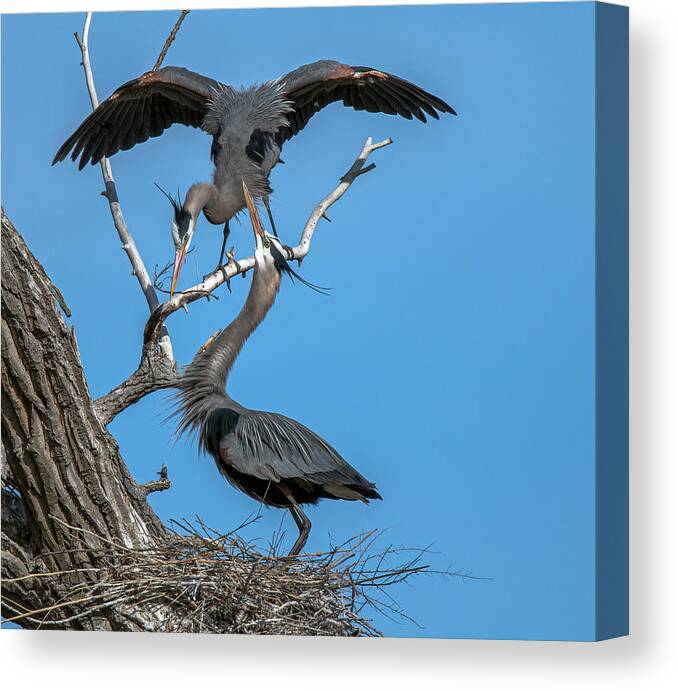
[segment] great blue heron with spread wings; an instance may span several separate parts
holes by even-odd
[[[220,471],[232,485],[264,504],[289,510],[299,530],[299,535],[290,552],[290,556],[297,555],[306,543],[312,524],[301,508],[301,504],[315,504],[321,498],[368,501],[381,498],[375,486],[345,461],[327,442],[298,422],[279,414],[248,409],[233,400],[225,390],[231,368],[245,342],[265,317],[275,301],[283,272],[294,274],[288,264],[279,241],[265,232],[245,183],[240,183],[249,209],[255,236],[255,264],[249,293],[240,313],[186,369],[180,381],[178,414],[180,433],[197,430],[200,447],[213,457]]]
[[[217,267],[222,265],[231,219],[245,207],[242,184],[244,180],[253,197],[264,202],[273,232],[277,236],[269,204],[269,174],[279,161],[282,145],[303,129],[314,114],[332,102],[339,101],[355,109],[397,115],[426,122],[426,114],[438,120],[438,112],[457,114],[446,102],[400,77],[370,67],[356,67],[329,60],[322,60],[301,67],[281,77],[257,87],[236,89],[181,67],[167,67],[146,73],[122,85],[90,114],[58,150],[53,163],[64,160],[70,152],[73,161],[80,157],[79,169],[158,135],[175,123],[199,127],[212,136],[211,158],[214,163],[213,181],[193,184],[183,199],[170,197],[174,208],[172,234],[176,252],[171,288],[173,294],[201,210],[211,224],[224,224],[224,238]]]

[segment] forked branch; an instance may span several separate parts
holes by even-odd
[[[178,381],[178,374],[175,366],[156,346],[144,346],[140,363],[138,367],[132,375],[105,395],[94,401],[94,408],[101,423],[106,426],[121,412],[138,401],[145,396],[159,390],[175,387]]]
[[[108,201],[114,224],[122,244],[122,248],[125,252],[133,268],[133,274],[137,279],[146,299],[151,314],[159,307],[159,301],[153,284],[137,247],[125,221],[119,201],[110,163],[107,158],[103,157],[100,162],[105,188],[103,195]],[[92,12],[87,12],[81,39],[76,31],[75,38],[80,49],[87,87],[93,111],[99,104],[89,57],[88,39],[92,16]],[[167,331],[163,328],[158,335],[158,344],[162,353],[170,362],[174,362],[172,345]]]
[[[243,274],[254,267],[254,256],[236,260],[231,259],[227,265],[218,269],[209,275],[200,283],[185,291],[175,293],[173,297],[160,305],[152,314],[147,322],[144,333],[144,346],[152,345],[158,342],[165,321],[170,315],[194,301],[211,295],[215,289],[239,274]],[[302,261],[309,252],[312,239],[320,219],[326,215],[327,210],[344,195],[359,176],[376,168],[375,164],[365,165],[368,158],[374,151],[392,144],[392,139],[388,139],[375,143],[368,137],[354,162],[346,174],[342,176],[338,185],[323,199],[315,207],[304,227],[297,245],[287,249],[288,259]]]
[[[118,197],[110,163],[105,156],[100,162],[105,188],[103,195],[107,198],[115,227],[147,302],[151,314],[145,326],[141,361],[136,371],[126,380],[95,402],[95,408],[102,423],[106,425],[120,412],[147,394],[162,388],[176,386],[177,376],[172,346],[165,324],[167,317],[195,300],[210,296],[215,289],[238,274],[243,274],[254,267],[254,256],[237,261],[232,257],[227,265],[210,274],[200,283],[186,291],[180,292],[161,304],[152,281],[124,218]],[[364,165],[371,153],[392,143],[391,138],[375,143],[368,137],[355,161],[336,187],[315,207],[302,232],[299,243],[295,247],[287,248],[288,259],[301,262],[308,253],[313,236],[320,219],[326,216],[327,210],[346,193],[357,177],[375,168],[374,164]],[[81,52],[83,68],[92,108],[96,109],[99,103],[90,62],[88,44],[92,13],[87,12],[82,37],[76,33],[75,37]],[[184,10],[167,38],[153,69],[158,69],[188,12]]]
[[[95,407],[102,424],[107,425],[119,413],[148,394],[160,389],[175,387],[178,381],[178,374],[173,366],[169,367],[166,359],[157,352],[158,338],[162,336],[165,318],[189,303],[210,295],[217,288],[238,274],[243,274],[254,267],[254,256],[238,260],[231,259],[228,264],[209,275],[200,283],[186,291],[175,294],[172,298],[158,306],[147,322],[144,332],[144,342],[141,363],[132,375],[106,395],[95,401]],[[309,253],[312,239],[321,218],[325,217],[326,211],[346,193],[357,177],[374,169],[376,164],[364,165],[371,153],[392,143],[391,138],[373,144],[372,138],[367,138],[354,162],[335,188],[316,205],[302,231],[299,242],[295,247],[288,248],[288,259],[301,261]]]

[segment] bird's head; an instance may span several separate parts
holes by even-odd
[[[182,201],[178,190],[176,198],[171,195],[164,190],[156,183],[156,185],[171,203],[173,209],[173,213],[171,229],[172,237],[175,250],[175,257],[170,290],[170,297],[174,293],[180,272],[190,245],[194,233],[195,225],[195,217],[187,210],[186,206]]]
[[[260,271],[270,269],[277,271],[279,275],[284,274],[293,280],[296,279],[308,287],[323,294],[327,294],[328,289],[317,286],[309,282],[292,269],[289,265],[287,250],[276,236],[266,233],[254,201],[246,185],[243,180],[244,196],[249,213],[255,238],[255,270]]]

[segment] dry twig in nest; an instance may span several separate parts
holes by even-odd
[[[238,533],[249,521],[231,533],[220,535],[209,529],[198,519],[198,526],[185,521],[174,524],[175,530],[163,541],[146,548],[132,548],[106,540],[98,540],[88,531],[61,524],[73,533],[74,550],[96,552],[96,563],[103,565],[89,571],[87,582],[68,589],[66,575],[61,599],[36,611],[18,611],[9,621],[53,628],[71,624],[73,618],[62,614],[67,606],[78,603],[81,611],[76,617],[104,615],[107,608],[114,607],[145,631],[292,635],[381,636],[364,613],[371,607],[389,615],[407,618],[385,589],[417,574],[433,572],[421,561],[426,550],[401,550],[390,547],[376,552],[371,551],[379,534],[375,531],[356,537],[324,553],[308,554],[292,559],[276,556],[276,540],[266,552],[243,540]],[[48,574],[35,573],[24,577],[37,579]]]

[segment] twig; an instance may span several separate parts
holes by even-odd
[[[168,477],[167,465],[162,464],[161,469],[158,473],[160,479],[158,480],[151,481],[139,486],[139,488],[146,496],[151,493],[171,489],[171,482]]]
[[[244,274],[254,267],[254,256],[236,261],[229,252],[229,263],[206,277],[203,282],[187,290],[175,293],[173,297],[158,306],[151,315],[144,328],[144,343],[140,365],[133,374],[107,394],[95,401],[95,408],[102,424],[107,425],[120,412],[146,395],[160,389],[174,387],[179,382],[174,362],[170,362],[155,350],[158,337],[162,338],[164,323],[168,316],[198,299],[216,297],[212,292],[218,287],[240,273]],[[374,165],[364,166],[371,153],[392,143],[391,138],[374,144],[369,137],[365,142],[358,156],[346,174],[342,176],[339,185],[315,207],[302,231],[299,244],[293,248],[288,248],[288,259],[296,259],[300,262],[308,254],[314,233],[321,218],[326,218],[326,211],[343,196],[357,178],[366,171],[374,169]],[[166,267],[156,274],[156,279],[166,271]]]
[[[173,42],[186,16],[189,14],[190,10],[183,10],[168,37],[151,71],[157,71],[160,67],[167,53],[169,48]]]
[[[180,293],[176,293],[172,298],[163,303],[151,314],[144,331],[144,344],[154,344],[160,335],[165,321],[171,314],[184,307],[189,303],[209,295],[218,287],[238,274],[244,274],[255,266],[255,261],[253,255],[243,259],[232,261],[205,277],[202,282]],[[368,137],[355,161],[336,187],[315,207],[302,231],[299,243],[295,247],[287,248],[288,260],[296,259],[300,263],[309,252],[312,239],[320,219],[325,217],[327,210],[341,198],[359,176],[374,169],[375,164],[364,167],[369,155],[379,149],[392,144],[392,139],[388,139],[375,143]]]
[[[64,313],[69,319],[72,315],[72,312],[66,303],[64,298],[60,290],[54,285],[52,285],[51,288],[54,296]]]
[[[107,394],[94,401],[94,407],[99,421],[106,427],[118,414],[148,394],[159,390],[176,386],[178,379],[175,363],[171,361],[160,351],[153,346],[148,345],[143,348],[140,364],[133,374]]]
[[[126,253],[146,299],[151,314],[159,307],[159,301],[143,261],[125,221],[119,201],[110,163],[105,156],[100,162],[105,189],[102,194],[107,199],[115,227],[122,243],[122,248]],[[89,57],[88,43],[92,12],[87,12],[81,39],[76,31],[75,38],[81,52],[83,69],[85,74],[87,87],[93,110],[97,108],[99,104]],[[174,362],[172,346],[167,330],[163,328],[158,334],[158,345],[165,357]]]
[[[113,607],[118,615],[133,617],[137,628],[148,631],[160,631],[375,636],[382,635],[360,611],[370,606],[394,621],[411,620],[385,588],[425,573],[435,573],[420,561],[426,550],[405,550],[389,547],[370,553],[366,551],[378,533],[373,532],[350,539],[324,553],[300,555],[292,561],[262,551],[233,532],[221,535],[210,529],[198,518],[198,529],[185,519],[172,522],[179,530],[149,547],[130,548],[104,538],[69,551],[87,551],[100,565],[86,581],[70,586],[66,578],[55,601],[31,609],[7,598],[3,604],[13,614],[6,621],[18,621],[38,627],[63,627],[71,622],[99,614],[104,617]],[[79,541],[95,533],[60,522]],[[412,551],[415,557],[403,561],[400,555]],[[247,526],[253,519],[247,518],[237,530]],[[35,573],[21,578],[39,577],[47,574]],[[71,569],[53,574],[66,576]]]

